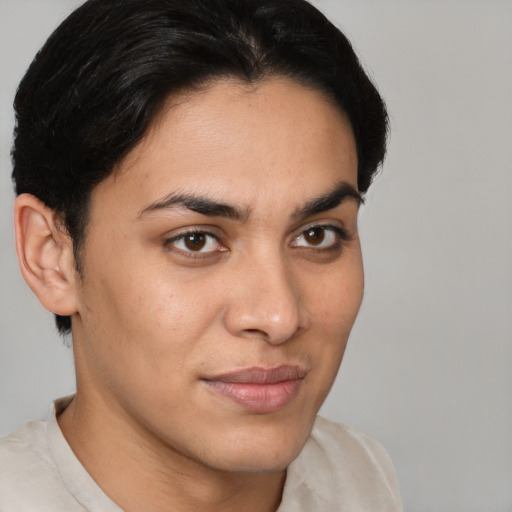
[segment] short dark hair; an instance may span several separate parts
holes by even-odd
[[[273,76],[288,77],[323,93],[344,111],[349,118],[356,141],[358,158],[358,189],[365,194],[385,153],[388,119],[384,103],[360,64],[347,38],[314,7],[304,0],[89,0],[70,15],[53,33],[33,61],[19,86],[14,103],[16,115],[15,138],[12,152],[14,181],[17,194],[30,193],[57,212],[72,240],[77,269],[80,273],[80,252],[85,236],[89,200],[92,189],[112,172],[115,166],[140,140],[170,94],[204,85],[215,78],[233,77],[249,83]],[[71,330],[71,317],[56,316],[57,326],[61,334]]]

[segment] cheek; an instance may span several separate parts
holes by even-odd
[[[315,323],[325,330],[330,332],[331,336],[346,338],[349,334],[359,311],[363,296],[364,284],[364,277],[361,257],[348,259],[328,273],[324,277],[316,286],[314,296],[310,301],[313,309],[312,314],[315,318]]]
[[[356,256],[355,258],[341,262],[339,268],[334,268],[330,274],[323,279],[318,281],[318,285],[310,298],[310,313],[313,323],[314,339],[317,347],[316,354],[319,371],[316,376],[319,380],[319,385],[322,389],[322,400],[330,389],[338,371],[348,340],[352,328],[360,308],[363,295],[364,279],[361,259]]]
[[[84,330],[90,343],[91,356],[95,357],[96,365],[108,366],[103,373],[115,375],[118,367],[131,373],[133,381],[167,381],[177,372],[169,372],[173,368],[184,368],[195,356],[196,352],[200,351],[203,338],[209,335],[214,327],[219,306],[210,294],[204,294],[204,284],[201,279],[192,280],[162,262],[143,257],[138,258],[126,254],[115,259],[115,265],[104,263],[101,267],[91,268],[90,274],[95,276],[94,282],[85,280],[83,293],[84,313],[82,318]]]

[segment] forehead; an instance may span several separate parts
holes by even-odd
[[[213,195],[219,199],[234,200],[255,204],[270,194],[283,200],[291,196],[307,199],[308,192],[313,196],[323,192],[335,182],[346,181],[357,187],[357,157],[353,133],[346,115],[323,94],[285,78],[274,78],[250,85],[234,80],[219,80],[198,91],[186,91],[169,98],[142,140],[120,163],[115,173],[102,182],[93,193],[93,200],[116,188],[115,201],[124,201],[134,205],[143,203],[168,192],[197,193],[203,195]]]

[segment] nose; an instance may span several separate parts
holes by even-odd
[[[224,312],[224,322],[227,329],[233,336],[251,338],[260,338],[271,344],[281,344],[308,329],[310,322],[310,317],[302,301],[300,285],[294,277],[294,271],[279,257],[272,257],[268,256],[258,260],[254,258],[239,267],[233,277],[230,296],[230,303]]]

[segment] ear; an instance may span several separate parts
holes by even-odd
[[[16,247],[20,269],[25,280],[45,308],[51,312],[60,315],[69,316],[77,312],[76,287],[76,272],[71,238],[58,223],[56,213],[35,197],[29,194],[20,194],[15,201],[14,212],[16,239]]]

